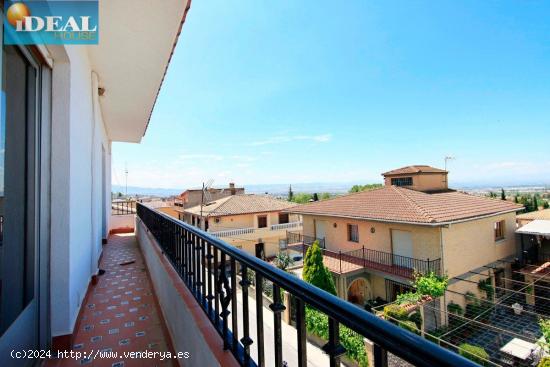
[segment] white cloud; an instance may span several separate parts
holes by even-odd
[[[329,141],[333,138],[331,134],[323,134],[319,135],[306,135],[284,136],[277,136],[271,137],[267,139],[253,142],[247,145],[254,146],[261,146],[265,145],[286,143],[290,142],[299,141],[310,141],[318,143],[324,143]]]
[[[219,161],[224,159],[225,158],[221,155],[215,154],[183,154],[179,156],[180,159],[185,160],[214,160]]]

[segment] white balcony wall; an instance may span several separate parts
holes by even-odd
[[[86,48],[75,46],[55,46],[48,49],[53,60],[52,106],[51,215],[51,320],[52,336],[71,334],[91,277],[98,272],[97,266],[102,246],[102,238],[106,237],[110,212],[110,184],[111,146],[103,121],[97,93],[98,87],[97,76],[93,73]]]

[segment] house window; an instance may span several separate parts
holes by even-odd
[[[494,223],[494,227],[495,241],[501,240],[505,238],[505,221],[503,220],[499,221]]]
[[[267,226],[267,216],[258,216],[258,228],[266,228]]]
[[[395,178],[391,178],[391,185],[398,186],[411,186],[413,185],[413,181],[412,177],[399,177]]]
[[[348,241],[355,242],[359,242],[359,238],[358,225],[349,224],[347,225],[348,231]]]
[[[284,224],[289,223],[289,214],[287,213],[279,213],[279,224]]]

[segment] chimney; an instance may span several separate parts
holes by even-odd
[[[231,195],[236,195],[235,183],[231,182],[230,184],[229,182],[229,186]]]

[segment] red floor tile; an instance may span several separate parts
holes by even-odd
[[[117,358],[99,358],[88,360],[65,359],[61,360],[53,359],[46,362],[47,367],[85,366],[92,367],[132,367],[177,366],[177,361],[167,361],[124,358],[122,352],[137,352],[147,350],[173,352],[166,328],[162,320],[161,314],[141,252],[133,234],[119,234],[111,237],[103,249],[103,255],[100,267],[106,271],[104,275],[99,277],[99,282],[91,289],[83,308],[82,318],[74,338],[73,350],[83,352],[98,351],[119,353]],[[120,265],[127,261],[135,261],[131,264]]]

